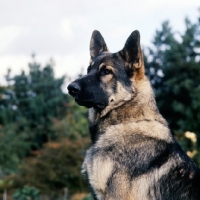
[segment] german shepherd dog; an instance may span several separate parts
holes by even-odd
[[[140,36],[139,31],[135,30],[128,38],[123,49],[116,53],[110,53],[104,40],[99,31],[94,31],[91,38],[90,45],[90,54],[91,58],[87,75],[84,76],[74,81],[68,86],[69,94],[73,96],[76,102],[80,105],[89,108],[89,127],[92,141],[92,145],[87,152],[82,168],[82,172],[86,175],[91,188],[94,200],[200,200],[200,170],[181,148],[174,138],[171,134],[167,123],[159,112],[157,108],[153,91],[149,81],[143,72],[145,71],[140,41]]]

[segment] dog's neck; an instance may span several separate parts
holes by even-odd
[[[97,138],[99,134],[103,134],[105,132],[104,128],[113,125],[131,123],[131,122],[143,120],[155,120],[159,121],[163,123],[166,123],[162,116],[160,114],[157,108],[153,91],[151,86],[148,80],[144,79],[137,83],[137,91],[135,92],[135,96],[131,99],[127,101],[126,101],[121,105],[112,109],[108,112],[102,116],[102,112],[99,112],[93,108],[89,109],[90,134],[91,134],[92,139],[94,142]],[[151,117],[154,116],[154,119]]]

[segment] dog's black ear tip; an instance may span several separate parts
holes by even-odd
[[[132,37],[136,38],[140,38],[140,32],[138,30],[134,30],[136,31],[133,31],[131,35],[132,35]]]
[[[97,35],[101,34],[100,31],[96,30],[94,30],[92,34],[93,35]]]
[[[132,31],[135,32],[136,34],[140,34],[141,33],[137,30],[134,30],[136,31]]]

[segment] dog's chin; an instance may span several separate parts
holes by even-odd
[[[85,106],[85,107],[89,108],[93,107],[93,103],[90,101],[85,101],[78,99],[75,98],[76,103],[81,106]]]
[[[106,106],[106,104],[104,103],[98,103],[94,105],[94,108],[98,110],[103,110]]]
[[[75,98],[76,103],[80,105],[80,106],[84,106],[88,108],[92,108],[93,107],[98,110],[103,110],[106,106],[106,104],[104,103],[96,103],[92,101],[88,101],[77,99]]]

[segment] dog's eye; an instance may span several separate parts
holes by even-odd
[[[112,70],[106,68],[103,70],[103,74],[106,75],[112,74]]]

